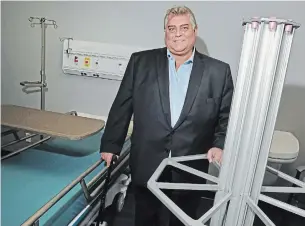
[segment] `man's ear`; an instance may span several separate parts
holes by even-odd
[[[197,37],[198,33],[198,27],[197,25],[194,29],[195,34]]]

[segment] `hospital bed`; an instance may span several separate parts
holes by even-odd
[[[100,139],[104,132],[105,120],[86,117],[77,112],[70,112],[65,114],[12,105],[2,105],[2,126],[9,128],[1,134],[6,137],[10,134],[14,134],[14,140],[2,145],[6,148],[16,146],[10,150],[6,150],[2,157],[1,164],[2,183],[1,192],[2,201],[1,226],[30,225],[62,226],[91,225],[98,213],[101,193],[105,182],[105,177],[108,169],[100,158],[99,147]],[[116,212],[122,209],[128,186],[131,182],[128,165],[130,146],[130,137],[133,125],[131,121],[127,136],[121,153],[111,175],[110,188],[106,197],[106,206],[112,205]],[[20,133],[31,133],[25,137],[20,137]],[[36,140],[27,140],[35,136]],[[15,148],[22,143],[21,147]]]

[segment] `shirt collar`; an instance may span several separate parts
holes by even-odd
[[[195,52],[195,47],[194,48],[191,56],[187,61],[186,59],[185,63],[193,63],[194,56]],[[174,60],[174,58],[168,48],[167,51],[167,56],[169,60]]]

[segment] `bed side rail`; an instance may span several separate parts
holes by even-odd
[[[103,186],[103,177],[105,177],[108,169],[108,167],[104,167],[100,173],[95,176],[92,180],[88,182],[88,186],[85,181],[85,177],[88,175],[97,168],[100,164],[105,162],[104,160],[100,159],[98,161],[91,166],[84,172],[79,176],[63,189],[55,196],[24,222],[21,226],[38,226],[39,224],[39,219],[51,208],[59,201],[72,189],[73,189],[79,182],[81,186],[84,194],[88,202],[90,202],[94,200],[98,194],[98,189],[101,189]],[[126,161],[126,156],[128,159],[130,150],[129,148],[125,151],[124,151],[115,164],[115,167],[113,171],[114,171],[121,166],[122,161]],[[90,195],[89,190],[96,182],[102,180],[102,182]]]
[[[92,191],[92,198],[91,200],[78,215],[75,216],[68,226],[76,226],[74,225],[82,226],[91,225],[91,224],[96,218],[98,214],[101,203],[100,197],[102,194],[103,188],[105,184],[105,180],[103,177],[103,181]],[[129,150],[127,154],[126,150],[126,155],[123,155],[125,156],[121,158],[121,160],[112,171],[109,185],[110,187],[114,184],[121,173],[124,173],[124,166],[128,165],[129,154]],[[96,183],[97,180],[94,181],[94,177],[88,184],[92,184]]]

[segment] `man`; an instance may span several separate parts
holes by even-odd
[[[174,226],[183,225],[172,214],[169,220],[168,211],[161,203],[147,188],[147,182],[162,160],[170,156],[184,156],[196,154],[208,153],[208,161],[193,162],[188,165],[207,173],[210,161],[221,161],[233,92],[233,85],[230,68],[228,64],[199,53],[194,47],[197,34],[197,25],[195,17],[190,9],[186,7],[175,7],[167,11],[164,22],[166,48],[156,49],[138,52],[132,54],[123,79],[110,111],[104,134],[101,140],[101,156],[108,164],[113,154],[119,155],[126,136],[130,120],[133,114],[133,133],[131,139],[130,166],[135,195],[135,226],[158,226],[169,225]],[[195,219],[200,198],[196,197],[195,192],[175,193],[167,193],[183,211]],[[164,180],[176,182],[198,182],[197,178],[175,170],[170,170],[162,176]]]

